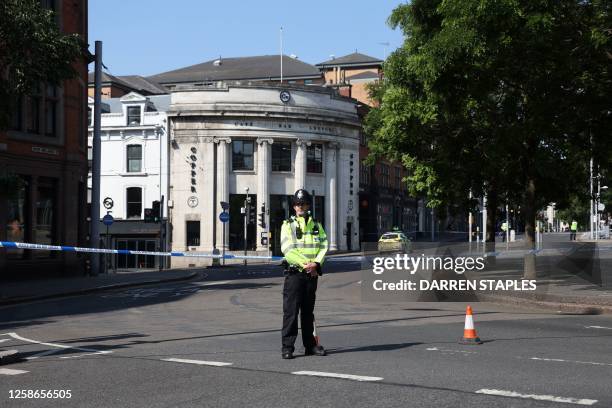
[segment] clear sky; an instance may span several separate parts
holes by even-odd
[[[286,55],[296,54],[302,61],[313,64],[328,60],[332,54],[339,57],[356,51],[382,59],[384,55],[384,42],[390,43],[387,52],[401,46],[402,36],[399,30],[393,30],[385,23],[394,7],[406,1],[394,0],[312,0],[308,1],[274,0],[89,0],[89,42],[91,51],[96,40],[103,41],[103,61],[112,75],[150,75],[207,61],[221,56],[226,57],[279,54],[279,27],[283,27],[283,50]]]

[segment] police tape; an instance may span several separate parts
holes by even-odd
[[[83,247],[52,245],[38,244],[17,242],[5,241],[0,241],[0,248],[16,249],[41,250],[75,252],[128,255],[150,255],[155,256],[178,257],[212,258],[221,259],[239,259],[241,260],[248,259],[280,261],[284,257],[274,256],[241,255],[227,254],[210,254],[194,252],[178,252],[180,251],[166,252],[138,251],[132,250],[110,249],[88,248]]]

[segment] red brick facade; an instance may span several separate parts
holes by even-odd
[[[0,174],[8,175],[14,190],[0,196],[0,240],[86,246],[87,188],[87,63],[85,55],[82,60],[74,62],[79,78],[66,81],[58,88],[45,88],[40,98],[42,102],[28,106],[27,99],[21,104],[10,131],[0,131]],[[80,274],[84,271],[84,258],[72,253],[0,249],[0,279],[8,277],[24,278],[31,275]],[[54,2],[61,30],[66,33],[79,33],[87,44],[88,18],[87,1],[60,0]]]

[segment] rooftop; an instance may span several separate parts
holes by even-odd
[[[219,58],[202,63],[158,74],[147,78],[161,84],[215,81],[252,80],[280,80],[280,55],[259,56],[232,58]],[[320,78],[321,74],[317,68],[298,59],[283,55],[283,78],[288,80],[301,78],[308,79],[315,79]]]
[[[380,65],[384,62],[382,60],[363,54],[357,52],[340,57],[335,58],[316,64],[317,67],[336,66],[361,66],[366,65],[373,66]]]

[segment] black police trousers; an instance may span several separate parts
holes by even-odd
[[[298,314],[300,315],[303,346],[307,349],[314,347],[316,344],[313,334],[313,328],[314,316],[313,312],[315,304],[317,284],[317,277],[311,277],[304,272],[289,273],[285,278],[283,290],[283,316],[282,339],[282,351],[293,351],[298,332]]]

